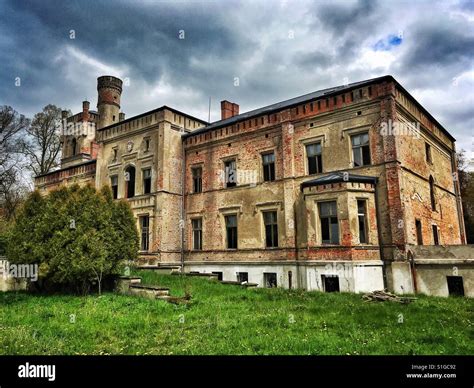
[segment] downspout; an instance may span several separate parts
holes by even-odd
[[[383,273],[383,285],[384,289],[387,289],[387,272],[386,274],[387,269],[384,257],[384,253],[383,249],[381,229],[381,221],[379,207],[378,185],[377,179],[375,182],[375,206],[377,222],[378,243],[379,247],[379,253],[383,266],[382,265]]]
[[[413,255],[411,251],[409,250],[407,256],[408,254],[408,260],[410,265],[412,280],[413,289],[415,294],[417,293],[417,276],[415,263]]]

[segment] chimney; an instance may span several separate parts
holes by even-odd
[[[83,122],[88,122],[89,120],[89,112],[90,102],[88,101],[83,101],[82,104],[83,108],[82,119]]]
[[[226,100],[222,100],[224,101],[221,101],[221,120],[227,119],[239,114],[239,105],[234,103],[232,103]]]
[[[125,119],[125,113],[121,112],[119,114],[119,122],[124,121]]]

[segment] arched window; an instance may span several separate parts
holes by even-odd
[[[75,156],[76,155],[77,147],[77,142],[75,138],[73,138],[71,142],[71,147],[72,153],[71,151],[71,156]]]
[[[126,191],[126,198],[130,198],[134,197],[135,193],[135,167],[133,166],[128,166],[125,170]]]
[[[429,179],[430,193],[431,207],[434,212],[436,209],[436,204],[435,193],[434,188],[435,190],[434,184],[434,180],[432,176],[430,176]]]

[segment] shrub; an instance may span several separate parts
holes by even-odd
[[[104,279],[121,273],[124,262],[136,258],[138,250],[138,235],[133,214],[126,200],[114,202],[109,188],[105,187],[99,192],[90,186],[81,187],[75,185],[54,190],[43,198],[36,190],[28,197],[10,233],[7,245],[7,256],[10,263],[39,264],[39,280],[35,286],[40,289],[66,290],[88,293],[96,283],[100,294]]]

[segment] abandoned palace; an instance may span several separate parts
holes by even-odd
[[[362,292],[387,288],[398,293],[422,293],[444,296],[455,294],[474,296],[474,270],[473,247],[466,244],[455,154],[455,140],[442,125],[390,75],[317,91],[240,114],[238,103],[221,101],[221,120],[210,123],[167,106],[128,118],[120,111],[122,80],[112,76],[98,77],[97,111],[91,110],[89,101],[83,101],[83,111],[71,116],[63,111],[62,153],[61,168],[35,178],[36,188],[45,193],[61,185],[74,183],[111,186],[114,198],[127,200],[135,214],[140,237],[139,264],[181,269],[186,272],[215,273],[222,280],[256,283],[263,287],[302,288],[308,290]]]

